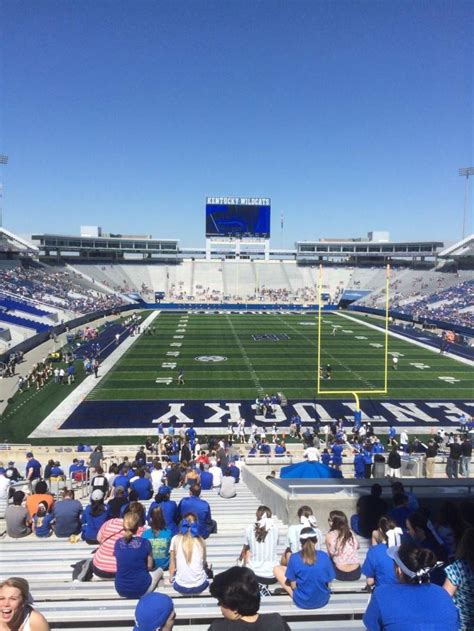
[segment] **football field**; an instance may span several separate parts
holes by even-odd
[[[472,367],[404,340],[388,336],[388,395],[370,393],[384,388],[384,331],[367,326],[360,317],[347,318],[323,312],[321,331],[321,365],[330,364],[332,377],[321,381],[321,388],[329,394],[317,395],[318,320],[316,314],[242,313],[219,314],[199,313],[180,314],[163,312],[159,314],[152,324],[153,335],[144,333],[89,395],[88,400],[100,401],[129,400],[207,400],[238,401],[253,400],[261,394],[280,392],[288,399],[307,400],[341,398],[330,391],[368,391],[364,399],[431,400],[472,400],[474,383]],[[183,371],[184,385],[178,385],[178,371]],[[391,366],[394,354],[399,358],[397,370]]]

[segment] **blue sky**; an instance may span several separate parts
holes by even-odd
[[[180,238],[183,246],[204,245],[204,208],[206,195],[244,195],[272,197],[272,247],[292,247],[294,240],[365,235],[371,229],[389,229],[392,239],[458,239],[461,234],[464,187],[457,168],[473,164],[473,78],[474,4],[469,1],[377,1],[177,0],[168,2],[141,0],[2,1],[0,12],[1,78],[0,152],[9,154],[9,165],[2,167],[4,226],[22,234],[45,231],[78,234],[80,224],[100,225],[107,231]],[[284,212],[284,232],[280,234],[280,212]]]

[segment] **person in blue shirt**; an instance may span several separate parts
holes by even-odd
[[[202,490],[211,490],[213,485],[213,477],[209,470],[209,465],[205,465],[202,461],[199,465],[199,471],[201,487]]]
[[[193,427],[189,427],[186,431],[185,435],[187,440],[189,441],[191,448],[191,449],[194,453],[194,450],[196,442],[196,431]]]
[[[170,543],[173,536],[171,532],[166,526],[161,508],[156,506],[152,511],[150,517],[150,528],[146,530],[142,533],[142,537],[149,540],[152,547],[152,551],[155,567],[160,567],[167,571],[170,560]]]
[[[261,440],[263,441],[259,444],[259,448],[258,448],[261,454],[262,455],[266,456],[271,454],[271,447],[265,440]]]
[[[113,482],[114,489],[121,486],[124,490],[127,497],[130,485],[129,471],[127,466],[124,466],[120,474],[116,476]]]
[[[367,631],[427,631],[458,631],[460,624],[458,611],[451,597],[441,586],[430,584],[430,574],[437,562],[435,554],[430,550],[405,542],[400,547],[394,546],[387,549],[387,554],[395,562],[395,571],[398,582],[394,584],[379,585],[373,592],[363,619]]]
[[[104,505],[104,496],[103,492],[96,488],[91,495],[91,502],[84,510],[81,517],[82,530],[81,537],[90,545],[98,545],[97,535],[102,525],[110,518],[108,506]]]
[[[145,470],[140,468],[137,472],[138,477],[133,480],[130,484],[131,488],[137,493],[138,500],[147,500],[151,498],[153,494],[153,487],[150,479],[145,478]]]
[[[328,585],[335,577],[334,567],[328,555],[324,551],[316,550],[317,540],[317,535],[314,529],[310,527],[304,527],[300,533],[301,550],[290,556],[287,567],[281,566],[274,567],[274,573],[281,586],[292,598],[296,606],[303,609],[314,609],[323,607],[328,603],[331,592]]]
[[[375,454],[381,454],[385,453],[385,449],[384,446],[378,438],[377,437],[374,441],[372,448],[372,453]]]
[[[321,462],[325,465],[329,466],[331,461],[331,455],[326,447],[321,454]]]
[[[393,442],[395,439],[396,435],[396,431],[394,427],[392,426],[390,426],[388,432],[388,434],[389,444]]]
[[[232,461],[227,468],[230,472],[231,476],[235,478],[235,483],[238,483],[240,480],[240,470]],[[236,459],[238,459],[238,456],[236,456]],[[202,484],[201,482],[201,486],[202,488]]]
[[[364,479],[365,475],[365,459],[363,454],[358,450],[354,457],[354,470],[356,479]]]
[[[363,453],[365,468],[365,472],[364,476],[366,479],[370,479],[372,474],[373,456],[371,447],[370,443],[366,443],[362,453]]]
[[[337,442],[333,445],[332,450],[332,463],[333,467],[337,470],[340,470],[342,465],[342,454],[344,447],[340,442]]]
[[[33,518],[33,530],[36,536],[41,538],[48,537],[52,534],[52,527],[53,515],[48,512],[48,503],[44,501],[38,504],[37,511]]]
[[[251,457],[256,457],[258,453],[258,452],[256,444],[253,444],[248,453],[248,456]]]
[[[281,457],[285,455],[286,451],[286,447],[283,442],[282,444],[280,442],[275,445],[274,452],[276,457]]]
[[[154,565],[151,543],[148,539],[136,536],[140,523],[140,516],[133,512],[127,512],[124,517],[123,524],[124,536],[117,540],[114,547],[114,554],[117,564],[117,570],[115,578],[115,589],[120,596],[131,599],[137,599],[147,593],[154,591],[163,575],[163,568],[153,569]]]
[[[387,548],[396,545],[400,545],[403,532],[392,520],[387,517],[381,517],[378,526],[377,530],[373,532],[372,541],[373,545],[369,548],[364,562],[361,569],[366,578],[367,589],[387,584],[395,584],[398,582],[393,561],[387,554]]]
[[[183,518],[186,514],[191,513],[195,515],[197,519],[198,529],[198,535],[205,539],[209,537],[209,535],[217,532],[217,523],[212,519],[210,506],[207,501],[200,498],[201,488],[197,483],[189,489],[189,497],[186,497],[181,500],[178,506],[178,517],[179,519]]]
[[[404,489],[403,483],[399,481],[396,481],[391,484],[391,488],[393,497],[398,493],[402,493],[406,495],[408,501],[407,506],[410,511],[415,511],[420,508],[418,500],[413,492],[409,492]]]
[[[34,485],[36,480],[40,479],[41,475],[41,468],[42,466],[39,461],[35,459],[32,452],[28,452],[26,455],[27,459],[26,472],[25,476],[26,480]]]
[[[154,501],[150,505],[147,516],[147,522],[150,523],[152,512],[154,508],[159,507],[161,508],[167,529],[171,531],[174,536],[178,531],[177,521],[178,521],[177,515],[178,511],[176,502],[170,499],[171,492],[171,488],[167,486],[163,486],[159,488],[158,492],[155,496]]]

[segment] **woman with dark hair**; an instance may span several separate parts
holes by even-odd
[[[155,563],[155,567],[160,567],[167,571],[170,560],[170,545],[173,534],[166,526],[161,508],[158,506],[151,511],[150,518],[150,528],[143,533],[142,537],[149,540],[151,544],[153,557]]]
[[[446,561],[446,547],[426,514],[421,510],[410,513],[406,520],[406,526],[408,535],[412,542],[422,547],[433,551],[439,561]]]
[[[48,511],[48,505],[46,501],[43,501],[39,503],[36,514],[33,517],[32,523],[33,531],[37,537],[42,537],[40,538],[49,537],[52,533],[52,523],[53,518],[52,514]]]
[[[464,520],[459,507],[457,503],[449,500],[442,503],[439,509],[437,520],[435,526],[437,534],[441,537],[446,549],[448,560],[454,560],[457,547],[467,526]]]
[[[456,552],[456,560],[445,569],[446,578],[443,588],[453,597],[460,614],[461,624],[460,631],[471,631],[474,627],[474,528],[471,527],[466,530],[461,539]]]
[[[387,548],[396,545],[400,545],[403,533],[402,529],[397,526],[395,522],[388,517],[381,517],[379,521],[377,530],[374,530],[372,534],[372,545],[368,550],[365,560],[362,566],[362,572],[366,577],[366,585],[369,590],[374,586],[386,584],[393,584],[397,582],[393,562],[387,554]]]
[[[392,629],[406,629],[410,631],[457,631],[459,627],[459,614],[452,600],[443,588],[430,583],[430,573],[436,565],[436,555],[430,550],[408,542],[398,547],[394,546],[387,549],[387,554],[395,562],[395,571],[398,582],[391,585],[387,584],[377,587],[373,593],[364,616],[363,621],[368,631],[382,631]]]
[[[164,485],[159,488],[158,492],[155,496],[154,500],[150,505],[147,516],[148,523],[150,523],[151,514],[154,508],[159,507],[161,508],[167,529],[171,531],[174,536],[178,532],[177,519],[178,511],[176,502],[170,499],[171,489],[169,486]]]
[[[336,576],[333,564],[326,553],[317,549],[317,533],[310,527],[306,527],[301,530],[300,537],[300,550],[290,556],[287,567],[279,566],[274,568],[275,576],[282,587],[292,598],[297,607],[305,609],[314,609],[323,607],[328,603],[331,591],[327,586]]]
[[[330,529],[326,536],[326,545],[328,552],[335,567],[336,579],[342,581],[354,581],[359,579],[361,575],[361,571],[358,553],[359,544],[356,537],[350,528],[347,517],[342,511],[334,510],[330,512],[328,521]]]
[[[117,570],[115,578],[115,589],[119,595],[126,598],[137,599],[146,594],[154,591],[163,575],[163,568],[154,568],[151,545],[149,541],[137,535],[140,525],[139,514],[128,511],[123,518],[123,536],[115,542],[114,553],[117,564]]]
[[[215,576],[210,588],[211,595],[216,598],[224,618],[212,622],[209,631],[240,631],[244,629],[252,629],[256,631],[265,631],[269,629],[273,631],[290,631],[290,628],[278,613],[259,614],[260,600],[260,593],[257,579],[255,575],[250,569],[242,567],[233,567]]]
[[[84,510],[81,517],[82,527],[81,537],[90,545],[98,545],[97,535],[102,526],[109,518],[109,508],[104,503],[104,495],[102,491],[96,488],[91,495],[91,502]]]
[[[322,533],[318,527],[316,518],[311,507],[303,504],[298,510],[297,515],[299,524],[290,525],[288,529],[287,540],[287,546],[281,558],[280,563],[281,565],[286,566],[292,553],[296,553],[301,549],[300,540],[300,534],[303,528],[312,528],[316,533],[317,538],[316,547],[317,551],[321,549],[321,543],[323,539]]]
[[[278,528],[272,518],[272,512],[269,507],[261,505],[256,512],[256,523],[247,527],[245,541],[240,558],[245,565],[254,571],[259,582],[264,585],[273,584],[277,582],[273,572],[273,568],[277,563]]]

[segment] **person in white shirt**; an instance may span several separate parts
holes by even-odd
[[[158,493],[158,490],[161,486],[164,473],[161,464],[158,460],[153,463],[153,468],[150,474],[150,476],[154,494]]]
[[[213,477],[213,488],[217,488],[221,486],[222,480],[222,472],[221,468],[217,466],[218,465],[214,463],[209,469],[209,473],[211,473]]]
[[[271,509],[265,506],[261,506],[256,510],[256,523],[247,527],[244,545],[240,557],[246,566],[253,570],[256,575],[258,582],[267,585],[277,583],[273,573],[273,569],[277,563],[278,526],[273,522]]]
[[[304,452],[303,456],[306,459],[310,462],[319,462],[320,460],[320,454],[319,450],[314,447],[308,447]]]
[[[403,451],[406,452],[408,451],[408,443],[409,441],[407,432],[403,429],[400,434],[400,445]]]
[[[8,501],[9,489],[10,488],[12,481],[5,476],[5,469],[2,467],[0,467],[0,501]]]

